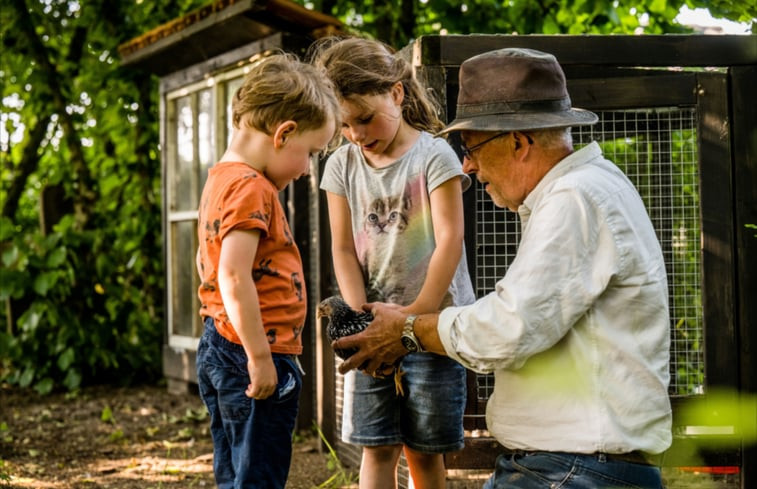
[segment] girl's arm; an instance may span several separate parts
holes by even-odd
[[[240,338],[248,359],[247,368],[251,380],[245,395],[257,399],[265,399],[274,393],[277,383],[277,375],[264,329],[257,292],[251,273],[260,235],[260,231],[243,231],[237,230],[229,233],[222,241],[218,272],[218,280],[220,291],[226,312],[232,325]]]
[[[366,301],[365,285],[357,256],[352,232],[351,213],[347,198],[327,191],[327,199],[332,242],[332,248],[333,260],[337,281],[341,295],[353,309],[359,310]]]
[[[430,194],[431,212],[436,246],[429,263],[427,274],[422,287],[414,302],[403,308],[404,312],[417,314],[437,312],[453,278],[462,254],[464,234],[464,217],[461,180],[458,176],[448,180],[434,189]]]

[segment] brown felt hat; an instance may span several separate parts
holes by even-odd
[[[505,48],[481,54],[470,58],[461,64],[459,75],[459,90],[456,117],[440,134],[463,130],[482,131],[510,131],[554,128],[595,124],[598,119],[597,115],[587,110],[572,108],[563,70],[553,55],[536,50],[520,48]]]

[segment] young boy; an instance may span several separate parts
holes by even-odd
[[[292,435],[298,409],[301,373],[297,357],[302,351],[301,334],[307,311],[302,262],[277,194],[293,180],[308,173],[310,161],[330,144],[339,129],[339,105],[330,82],[320,71],[288,54],[270,56],[252,68],[232,101],[234,133],[224,156],[209,172],[199,205],[197,266],[202,279],[199,294],[205,329],[197,350],[197,371],[200,394],[210,413],[211,433],[214,445],[214,474],[219,488],[284,488],[290,465]]]

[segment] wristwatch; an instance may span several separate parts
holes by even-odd
[[[401,338],[401,341],[406,350],[410,353],[423,352],[423,349],[418,339],[414,333],[414,324],[417,316],[411,314],[406,318]]]

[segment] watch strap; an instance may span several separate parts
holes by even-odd
[[[424,352],[420,342],[414,332],[414,324],[418,316],[414,314],[409,314],[405,320],[404,325],[403,332],[403,336],[410,339],[417,347],[417,352]]]

